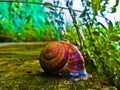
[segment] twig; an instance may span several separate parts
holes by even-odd
[[[68,8],[60,6],[53,5],[49,3],[45,2],[46,3],[40,2],[30,2],[17,0],[0,0],[0,2],[13,2],[20,3],[33,4],[37,4],[50,7],[62,8],[63,9],[68,10]],[[73,9],[73,11],[81,13],[82,11],[83,13],[83,11],[75,9]],[[94,14],[89,12],[89,14],[87,11],[87,14],[95,15]],[[96,16],[100,17],[105,18],[102,16],[98,15]],[[104,15],[105,17],[105,14]]]
[[[83,48],[82,36],[80,34],[79,29],[80,29],[78,25],[77,24],[76,18],[74,14],[73,15],[74,12],[71,7],[67,6],[70,14],[72,18],[74,26],[76,29],[80,43],[81,48]]]

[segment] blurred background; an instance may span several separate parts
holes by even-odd
[[[32,2],[34,3],[10,2],[9,3],[9,0],[3,0],[4,2],[1,2],[0,3],[0,38],[0,42],[7,42],[11,41],[14,42],[29,41],[52,40],[62,40],[65,35],[66,31],[69,31],[73,24],[68,8],[67,10],[66,2],[65,0],[61,1],[57,0],[28,0],[28,2]],[[115,2],[116,1],[110,0],[105,2],[105,1],[98,2],[98,10],[97,9],[94,5],[92,7],[91,5],[85,6],[85,4],[90,4],[89,0],[86,2],[78,0],[73,0],[72,8],[76,10],[75,13],[77,14],[76,18],[78,23],[83,24],[79,27],[85,27],[84,21],[85,23],[86,21],[82,19],[86,18],[88,23],[89,22],[94,18],[95,15],[95,19],[106,27],[108,27],[108,25],[106,21],[107,19],[111,20],[112,24],[116,27],[119,26],[119,20],[120,22],[118,7],[119,9],[120,5]],[[35,4],[34,2],[49,2],[45,4],[47,5]],[[57,6],[59,6],[54,8],[49,6],[49,4],[52,4]],[[88,12],[86,14],[84,13],[83,15],[83,11],[86,12],[84,11]],[[99,6],[100,7],[102,8],[99,9]],[[6,2],[4,1],[8,1],[8,2]],[[82,15],[82,17],[79,16]],[[92,23],[95,24],[97,23]]]

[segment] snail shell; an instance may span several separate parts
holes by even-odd
[[[54,75],[54,74],[58,74],[58,73],[63,71],[72,72],[79,72],[84,70],[84,59],[82,55],[75,45],[72,44],[64,41],[56,41],[52,42],[45,46],[45,47],[42,51],[40,55],[40,64],[42,68],[46,73]]]

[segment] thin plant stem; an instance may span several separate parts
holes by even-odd
[[[68,6],[68,9],[73,21],[74,26],[76,29],[78,36],[81,48],[80,46],[81,49],[83,47],[82,36],[80,34],[79,29],[80,29],[78,25],[77,24],[76,18],[74,14],[73,13],[72,8]]]

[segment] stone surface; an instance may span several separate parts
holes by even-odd
[[[49,42],[33,42],[31,43],[22,43],[14,44],[0,44],[0,90],[116,90],[118,89],[113,86],[110,86],[110,84],[103,84],[95,72],[91,72],[92,77],[91,77],[87,80],[81,80],[76,82],[76,81],[71,80],[68,78],[60,76],[50,76],[44,73],[40,67],[39,60],[39,55],[44,46]]]

